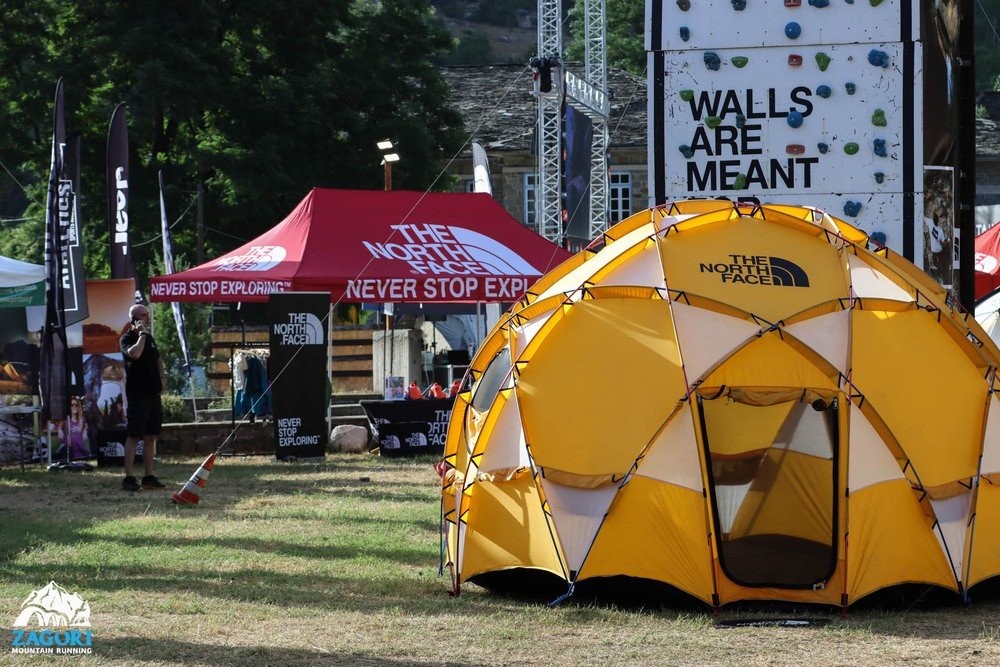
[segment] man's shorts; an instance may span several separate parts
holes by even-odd
[[[128,437],[140,438],[147,435],[156,437],[160,434],[162,422],[162,408],[160,395],[140,396],[128,397],[126,413],[126,431]]]

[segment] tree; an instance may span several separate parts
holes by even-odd
[[[644,43],[644,3],[628,0],[606,0],[606,27],[607,61],[608,66],[623,69],[638,76],[642,76],[646,68],[646,55]],[[573,5],[569,12],[569,18],[571,37],[565,49],[570,60],[582,61],[585,55],[584,44],[584,0],[574,0]]]
[[[446,87],[429,59],[450,49],[452,39],[438,27],[428,2],[372,3],[365,0],[299,0],[282,3],[279,13],[262,0],[209,0],[198,3],[152,0],[143,3],[84,0],[74,3],[28,0],[0,16],[0,90],[6,102],[0,110],[0,155],[29,186],[29,200],[42,203],[48,161],[52,94],[57,77],[65,77],[68,131],[84,135],[82,202],[88,266],[92,278],[107,276],[104,147],[111,112],[121,100],[127,104],[131,160],[130,211],[139,271],[148,275],[154,238],[158,232],[156,171],[164,169],[171,196],[186,200],[200,182],[205,187],[206,254],[228,250],[274,224],[313,186],[378,187],[383,176],[374,142],[387,136],[395,140],[404,159],[395,169],[396,184],[404,188],[445,187],[437,178],[440,163],[460,146],[460,117],[446,106]],[[174,228],[178,247],[195,247],[194,224]],[[42,214],[38,206],[28,210],[31,217]],[[41,261],[41,256],[21,256],[29,261]]]

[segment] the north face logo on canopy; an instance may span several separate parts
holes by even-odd
[[[394,238],[384,243],[362,242],[373,258],[399,260],[408,263],[413,274],[428,275],[519,275],[528,276],[541,275],[539,271],[507,246],[487,236],[465,228],[436,224],[404,224],[392,226]]]
[[[797,287],[809,287],[809,279],[807,274],[800,266],[789,260],[779,257],[755,255],[729,254],[726,261],[720,262],[699,263],[700,273],[718,274],[722,283]]]
[[[252,271],[257,272],[269,270],[279,264],[286,256],[286,251],[283,246],[252,246],[244,254],[225,256],[218,260],[212,271]]]

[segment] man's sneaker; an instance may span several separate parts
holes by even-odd
[[[124,477],[121,485],[123,490],[133,492],[139,491],[141,487],[134,476],[129,475]]]
[[[148,475],[142,478],[141,488],[145,490],[161,490],[165,488],[165,485],[158,480],[154,475]]]

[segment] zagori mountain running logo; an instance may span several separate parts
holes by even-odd
[[[70,593],[51,580],[48,585],[31,593],[22,605],[12,629],[11,653],[72,655],[71,654],[92,654],[92,636],[90,628],[90,608],[88,602],[75,593]],[[37,624],[39,629],[28,629],[33,624]]]
[[[283,261],[287,253],[285,247],[274,245],[266,246],[251,246],[244,254],[225,256],[217,260],[211,271],[241,271],[256,272],[267,271]]]
[[[807,274],[800,266],[789,260],[778,257],[758,255],[728,254],[728,261],[709,263],[699,263],[700,273],[718,274],[722,283],[795,287],[809,287],[809,279]]]
[[[317,316],[311,313],[288,313],[288,323],[274,323],[274,333],[281,336],[281,345],[321,345],[323,341],[323,329],[322,324]]]
[[[406,261],[414,274],[429,275],[514,275],[533,276],[542,274],[510,248],[487,236],[469,229],[438,224],[403,224],[390,226],[401,241],[391,240],[385,243],[362,242],[373,258]]]

